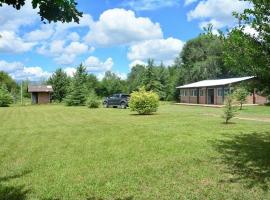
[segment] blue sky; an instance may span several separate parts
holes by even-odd
[[[156,63],[164,62],[167,66],[172,64],[175,58],[181,51],[186,41],[197,36],[208,23],[213,23],[215,32],[218,29],[231,29],[237,21],[230,14],[234,11],[241,12],[246,8],[251,6],[247,2],[232,0],[78,0],[78,9],[84,13],[80,24],[72,23],[68,24],[54,23],[45,25],[41,22],[36,10],[32,9],[28,0],[22,10],[18,11],[11,7],[7,6],[0,7],[0,70],[6,71],[15,79],[43,80],[49,77],[54,70],[61,67],[71,76],[77,66],[82,63],[86,66],[89,73],[94,73],[101,79],[105,71],[110,70],[125,78],[132,66],[138,63],[143,64],[150,58],[155,59]]]

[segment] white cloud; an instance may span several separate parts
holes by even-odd
[[[48,39],[53,35],[54,31],[51,27],[52,26],[43,25],[42,24],[41,29],[38,29],[25,34],[24,38],[28,41],[42,41]]]
[[[64,40],[55,40],[48,44],[45,44],[38,49],[38,53],[49,56],[54,57],[54,60],[59,64],[67,65],[68,64],[72,64],[76,58],[78,56],[86,53],[90,53],[94,51],[94,49],[93,48],[89,48],[86,44],[78,42],[72,42],[66,45]]]
[[[78,42],[80,39],[80,37],[78,33],[74,32],[70,33],[67,37],[68,39],[74,42]]]
[[[164,7],[169,7],[179,5],[179,0],[138,0],[127,0],[121,5],[132,8],[133,9],[138,11],[143,10],[153,10],[158,9]]]
[[[0,60],[0,71],[4,71],[8,73],[15,72],[13,71],[23,70],[24,66],[22,63],[18,62],[12,62],[10,63],[3,60]]]
[[[150,58],[160,62],[163,61],[165,65],[169,65],[173,63],[175,58],[176,58],[182,49],[185,43],[180,40],[173,38],[169,38],[167,39],[150,40],[146,41],[132,45],[129,49],[128,55],[128,59],[132,61],[145,61]]]
[[[116,73],[116,77],[117,75],[120,79],[125,80],[127,79],[127,74],[125,73],[117,72],[113,72],[115,75]],[[104,78],[105,74],[105,72],[101,72],[101,73],[96,74],[97,79],[100,81]]]
[[[196,19],[201,21],[200,26],[201,28],[205,26],[210,23],[212,23],[213,24],[215,29],[217,29],[225,27],[232,27],[237,21],[236,19],[232,14],[234,11],[239,13],[243,12],[244,9],[251,7],[251,4],[245,1],[225,0],[203,0],[205,1],[200,1],[195,8],[195,9],[190,11],[187,15],[189,21]]]
[[[112,9],[106,11],[102,13],[98,21],[92,24],[90,32],[86,35],[85,39],[87,43],[103,46],[117,45],[132,44],[130,43],[151,39],[155,39],[162,38],[163,34],[159,24],[157,23],[153,23],[149,18],[141,17],[136,17],[134,12],[130,10],[120,9]]]
[[[37,43],[29,42],[25,42],[23,39],[16,35],[16,33],[11,31],[4,31],[0,32],[1,37],[0,38],[0,52],[7,53],[20,53],[30,51],[36,44]]]
[[[136,60],[132,61],[129,65],[130,70],[131,68],[137,65],[142,65],[146,66],[148,64],[146,62],[139,60]]]
[[[92,56],[88,57],[84,62],[84,64],[87,68],[87,71],[92,73],[99,72],[105,72],[111,70],[113,66],[114,65],[113,60],[112,58],[108,58],[107,60],[103,62],[99,60],[99,58]]]
[[[18,31],[20,27],[34,24],[36,21],[40,20],[39,15],[38,17],[37,10],[32,9],[32,5],[30,0],[26,0],[26,2],[24,6],[19,10],[17,10],[11,6],[9,6],[5,4],[4,3],[2,7],[0,7],[0,13],[1,13],[0,17],[0,21],[1,27],[0,25],[0,30],[13,31],[17,32]]]
[[[43,79],[46,79],[52,74],[48,72],[43,70],[42,68],[37,66],[33,67],[26,67],[23,63],[19,62],[7,62],[3,60],[0,60],[0,70],[2,70],[10,74],[13,79],[18,80],[23,80],[27,79],[33,81],[35,81]]]
[[[186,6],[194,3],[198,1],[199,0],[185,0],[184,6],[185,5]]]
[[[69,77],[73,77],[76,71],[76,68],[70,67],[66,67],[68,68],[64,68],[64,70]]]

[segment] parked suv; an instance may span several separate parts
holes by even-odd
[[[116,107],[116,106],[121,108],[124,109],[128,107],[128,103],[129,99],[130,96],[128,94],[124,94],[120,93],[121,94],[113,94],[112,96],[108,97],[107,96],[103,102],[103,106],[107,108],[110,107],[108,106]]]

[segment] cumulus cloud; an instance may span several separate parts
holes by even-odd
[[[1,16],[0,17],[0,22],[1,26],[0,27],[0,31],[2,30],[9,31],[13,31],[17,32],[18,31],[20,27],[34,24],[35,22],[39,20],[39,16],[37,14],[37,10],[34,10],[32,7],[31,1],[30,0],[26,0],[26,2],[24,6],[19,10],[17,10],[11,6],[4,4],[3,5],[0,9]]]
[[[34,42],[46,40],[48,39],[53,35],[54,31],[51,27],[51,26],[46,25],[42,25],[41,28],[42,29],[37,29],[33,31],[26,33],[24,37],[25,39],[25,40]]]
[[[76,71],[76,68],[70,67],[66,67],[68,68],[64,68],[64,70],[69,77],[73,77]]]
[[[85,36],[85,41],[91,44],[94,44],[102,46],[120,45],[129,44],[140,41],[151,39],[155,39],[162,38],[163,34],[159,24],[157,23],[153,23],[149,18],[141,17],[136,17],[134,12],[130,10],[120,9],[112,9],[108,10],[101,14],[99,20],[91,25],[91,29],[89,33]]]
[[[138,11],[145,10],[154,10],[165,7],[169,7],[179,5],[179,0],[139,0],[141,1],[135,0],[127,0],[123,2],[122,5],[133,9]]]
[[[94,73],[97,72],[103,72],[111,70],[113,66],[114,65],[113,60],[112,58],[108,58],[107,60],[103,62],[99,60],[99,58],[92,56],[88,57],[84,62],[85,67],[86,66],[88,72]]]
[[[16,80],[23,80],[27,79],[33,81],[35,81],[43,79],[46,79],[52,74],[48,72],[43,70],[42,68],[37,66],[31,67],[26,67],[23,63],[19,62],[9,62],[2,60],[0,60],[0,70],[4,71],[10,74],[11,77]]]
[[[132,61],[129,65],[130,70],[131,68],[137,65],[142,65],[146,66],[148,64],[146,62],[139,60],[136,60]]]
[[[0,36],[1,34],[0,41],[0,52],[5,53],[21,53],[29,51],[36,45],[36,43],[30,42],[26,42],[21,38],[14,32],[10,31],[0,31]]]
[[[199,0],[185,0],[184,6],[185,5],[186,6],[196,2]]]
[[[161,62],[163,60],[164,64],[168,65],[172,64],[174,60],[182,49],[185,43],[178,39],[173,38],[169,38],[167,39],[149,40],[132,45],[129,49],[128,54],[128,59],[132,61],[132,62],[136,61],[138,64],[138,61],[143,62],[150,58]]]
[[[232,27],[236,22],[236,20],[234,16],[232,16],[232,13],[235,12],[241,13],[244,9],[252,7],[251,6],[251,4],[245,1],[225,0],[206,0],[204,1],[200,1],[194,9],[190,11],[187,15],[189,21],[196,19],[201,21],[200,23],[200,27],[202,28],[206,26],[207,24],[212,23],[214,28],[217,29],[225,27]]]
[[[88,52],[92,52],[94,50],[93,48],[89,48],[86,44],[78,42],[72,42],[66,45],[66,41],[62,40],[56,40],[44,45],[38,49],[38,53],[49,56],[54,57],[54,60],[59,64],[67,65],[68,64],[72,64],[77,56]]]

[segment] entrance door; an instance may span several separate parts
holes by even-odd
[[[214,104],[214,89],[208,89],[208,104]]]
[[[32,96],[32,104],[37,104],[38,102],[38,93],[34,93],[33,91]]]

